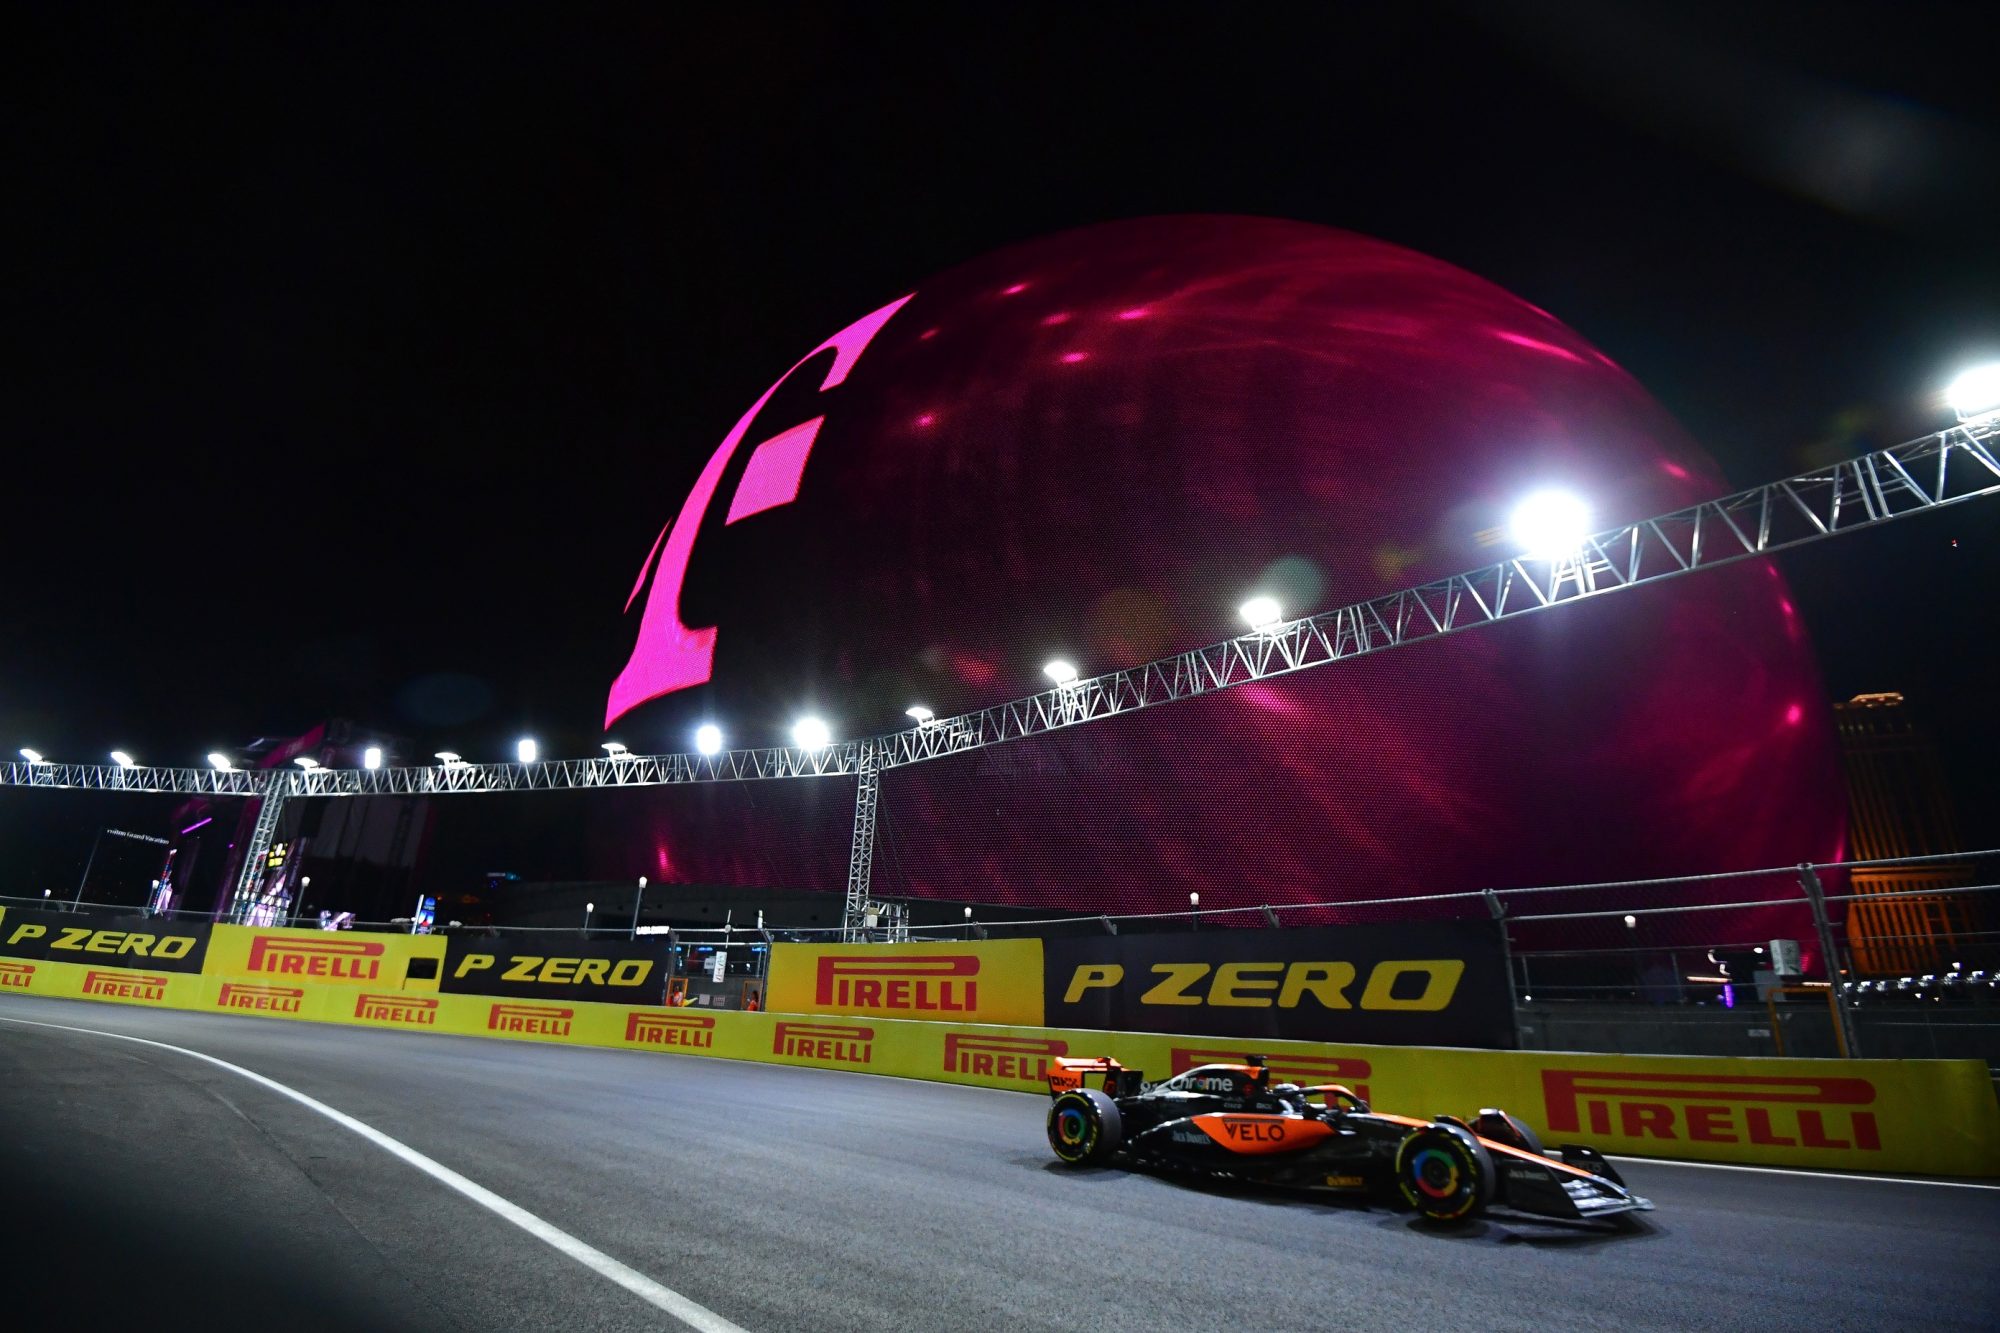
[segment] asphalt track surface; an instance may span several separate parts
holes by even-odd
[[[1659,1209],[1628,1235],[1494,1219],[1443,1234],[1387,1209],[1195,1188],[1121,1171],[1072,1172],[1054,1166],[1042,1137],[1043,1102],[1020,1094],[701,1058],[375,1031],[7,996],[0,1017],[129,1034],[206,1053],[264,1075],[358,1119],[744,1329],[1798,1329],[1989,1328],[2000,1323],[2000,1191],[1800,1174],[1752,1174],[1655,1163],[1620,1164]],[[658,1329],[678,1326],[659,1308],[321,1114],[237,1074],[179,1053],[94,1035],[0,1021],[0,1327],[26,1329]]]

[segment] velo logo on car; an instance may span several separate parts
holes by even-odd
[[[156,1002],[164,1000],[168,978],[126,971],[101,971],[93,969],[87,972],[82,990],[85,996],[143,1002]]]
[[[1013,1037],[961,1032],[946,1032],[944,1040],[943,1070],[948,1074],[968,1075],[1027,1085],[1047,1084],[1050,1059],[1070,1054],[1068,1044],[1062,1039]]]
[[[573,1008],[518,1004],[496,1003],[491,1005],[487,1027],[491,1031],[517,1034],[561,1037],[570,1035],[575,1012]]]
[[[383,943],[355,939],[262,935],[252,938],[247,958],[248,972],[305,977],[324,981],[365,982],[380,980],[382,960],[387,950]]]
[[[624,1040],[635,1045],[666,1048],[708,1049],[713,1047],[716,1021],[712,1016],[647,1012],[629,1013]]]
[[[35,971],[33,964],[0,963],[0,988],[30,989]]]
[[[303,988],[243,983],[225,982],[220,987],[217,999],[218,1008],[288,1014],[299,1014],[305,993]]]
[[[875,1029],[867,1026],[820,1024],[779,1021],[775,1027],[773,1054],[784,1057],[833,1062],[859,1066],[871,1063]]]
[[[1292,1083],[1304,1087],[1331,1084],[1344,1084],[1365,1102],[1371,1100],[1366,1081],[1372,1076],[1372,1066],[1368,1060],[1280,1053],[1266,1058],[1271,1084]],[[1245,1051],[1217,1048],[1196,1048],[1174,1047],[1171,1051],[1170,1075],[1178,1075],[1207,1064],[1236,1064],[1246,1061]]]
[[[412,996],[362,993],[357,999],[354,1017],[367,1021],[413,1026],[436,1026],[440,1001]]]
[[[1869,1080],[1849,1077],[1793,1077],[1546,1069],[1542,1071],[1547,1127],[1552,1134],[1584,1132],[1597,1137],[1620,1136],[1632,1140],[1738,1143],[1766,1147],[1872,1152],[1882,1147],[1875,1113],[1856,1109],[1876,1102],[1876,1089]]]

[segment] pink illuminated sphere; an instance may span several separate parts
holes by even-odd
[[[1631,377],[1550,315],[1463,271],[1390,244],[1317,226],[1239,217],[1169,217],[1108,224],[1017,245],[919,284],[824,390],[832,351],[806,362],[753,417],[691,534],[679,620],[714,630],[710,677],[635,705],[613,733],[677,750],[698,718],[728,718],[732,744],[781,743],[791,716],[815,706],[843,739],[899,727],[913,702],[947,715],[1046,689],[1041,664],[1062,655],[1090,674],[1242,633],[1235,607],[1260,592],[1302,615],[1502,559],[1509,508],[1532,490],[1559,486],[1587,499],[1598,527],[1670,510],[1729,490],[1713,463]],[[1794,863],[1838,854],[1845,805],[1826,707],[1808,643],[1775,567],[1740,565],[1247,688],[888,774],[874,875],[877,893],[1095,911],[1216,907],[1354,899]],[[683,882],[837,889],[844,878],[852,780],[629,795],[602,830],[608,860]],[[783,447],[752,463],[752,445],[790,432]],[[801,330],[794,355],[805,355],[830,329]],[[631,604],[628,631],[638,622],[657,571]],[[683,508],[679,490],[660,498],[662,522]],[[825,417],[802,455],[797,426]]]

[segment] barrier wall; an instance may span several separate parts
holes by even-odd
[[[1501,1106],[1529,1121],[1550,1142],[1575,1139],[1617,1154],[1913,1174],[2000,1176],[2000,1109],[1981,1061],[1850,1061],[1585,1055],[1257,1041],[1280,1080],[1345,1083],[1383,1110],[1422,1116]],[[378,975],[198,974],[60,961],[0,959],[0,994],[43,994],[135,1005],[678,1053],[845,1070],[1032,1092],[1044,1088],[1048,1061],[1055,1056],[1109,1054],[1153,1078],[1248,1053],[1235,1039],[829,1015],[717,1012],[585,1002],[555,1004],[446,993],[399,975],[384,953]],[[222,955],[248,969],[252,949]],[[403,960],[427,947],[419,936]]]

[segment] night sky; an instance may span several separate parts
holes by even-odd
[[[2000,352],[2000,139],[1987,46],[1965,39],[1982,8],[1765,4],[1740,14],[1670,5],[862,7],[174,7],[13,6],[3,25],[7,358],[0,414],[10,484],[0,616],[0,744],[95,761],[116,745],[161,764],[344,716],[431,750],[502,760],[522,733],[555,755],[596,753],[605,689],[633,642],[621,605],[650,543],[723,433],[776,376],[821,338],[944,269],[1009,242],[1108,219],[1206,211],[1287,217],[1370,234],[1462,266],[1547,310],[1632,372],[1744,486],[1939,427],[1946,378]],[[1941,735],[1969,845],[2000,843],[2000,725],[1990,704],[2000,553],[2000,500],[1784,556],[1832,695],[1900,688]],[[0,799],[0,835],[17,844],[44,820]],[[625,728],[634,749],[684,749],[686,738]]]

